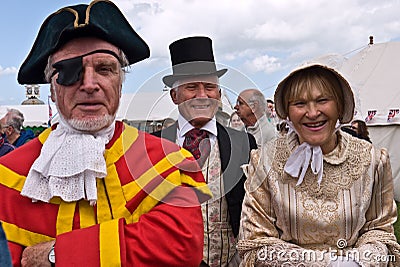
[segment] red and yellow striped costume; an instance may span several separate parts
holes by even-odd
[[[53,198],[50,203],[38,202],[32,203],[31,199],[21,196],[20,193],[31,165],[39,155],[42,146],[52,129],[45,130],[39,137],[0,159],[0,216],[9,244],[14,266],[19,266],[22,250],[27,246],[56,239],[56,266],[198,266],[202,258],[203,235],[202,216],[199,203],[208,199],[211,194],[200,171],[194,170],[197,165],[189,152],[168,141],[154,137],[117,121],[114,137],[106,146],[105,155],[107,167],[107,177],[97,180],[98,196],[97,206],[91,207],[86,200],[67,203],[58,198]]]

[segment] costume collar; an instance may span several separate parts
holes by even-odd
[[[97,195],[96,178],[104,178],[107,174],[107,169],[104,156],[105,146],[112,137],[115,129],[115,121],[108,127],[95,134],[91,134],[83,133],[72,128],[61,118],[60,123],[56,129],[51,132],[43,146],[39,156],[32,165],[22,189],[21,194],[30,198],[34,201],[40,200],[48,203],[52,197],[57,196],[68,202],[84,199],[88,200],[92,206],[97,202]]]

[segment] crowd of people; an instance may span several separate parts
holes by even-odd
[[[351,85],[335,68],[318,63],[303,65],[295,69],[278,84],[273,99],[267,99],[258,88],[246,88],[239,93],[228,127],[217,120],[221,99],[220,81],[229,69],[217,69],[211,39],[205,36],[191,36],[174,41],[169,46],[172,73],[161,78],[179,112],[177,121],[167,121],[156,126],[157,131],[148,134],[115,119],[128,66],[150,57],[150,49],[113,2],[103,0],[63,8],[49,15],[42,25],[30,52],[18,71],[18,82],[22,84],[50,84],[51,97],[60,115],[59,122],[35,137],[23,128],[24,116],[17,110],[9,110],[0,121],[1,128],[0,151],[7,155],[0,158],[0,266],[229,266],[397,266],[400,261],[400,248],[393,229],[397,214],[389,155],[386,149],[375,147],[371,142],[365,122],[353,120],[355,105]]]

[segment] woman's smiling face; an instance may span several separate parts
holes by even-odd
[[[311,145],[316,146],[321,146],[322,152],[327,153],[333,150],[336,144],[336,135],[334,135],[336,123],[339,117],[338,113],[337,104],[332,97],[323,93],[320,89],[313,87],[309,92],[304,94],[298,98],[289,102],[289,118],[292,122],[299,136],[300,143],[306,142]]]
[[[337,80],[333,78],[330,74],[324,71],[320,71],[307,71],[296,76],[289,82],[285,96],[287,102],[288,116],[298,134],[300,143],[306,142],[311,145],[316,146],[320,146],[324,154],[328,153],[334,149],[336,145],[336,138],[335,129],[337,122],[344,107],[342,107],[342,90]]]

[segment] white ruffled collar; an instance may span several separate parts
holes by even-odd
[[[105,129],[100,131],[94,135],[75,130],[66,123],[61,120],[56,129],[52,131],[43,146],[40,154],[31,167],[22,190],[21,194],[30,198],[34,201],[39,201],[49,202],[52,197],[57,196],[68,202],[77,201],[81,199],[85,199],[89,201],[92,206],[97,202],[97,195],[96,178],[103,178],[107,175],[106,164],[104,157],[105,146],[113,136],[115,126],[115,122]]]

